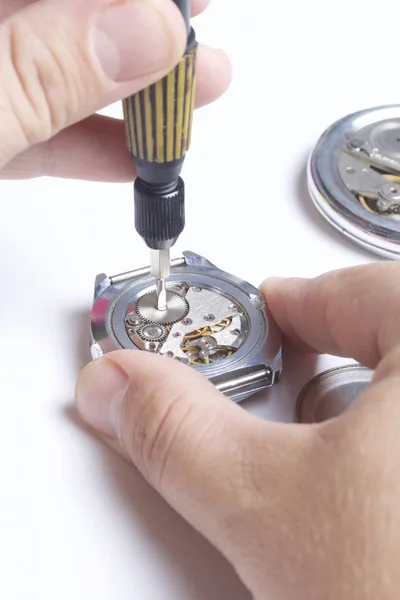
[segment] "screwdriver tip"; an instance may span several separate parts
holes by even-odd
[[[160,311],[165,311],[167,308],[166,286],[166,282],[165,279],[160,279],[156,281],[157,303],[157,310]]]

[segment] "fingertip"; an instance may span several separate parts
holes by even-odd
[[[218,392],[213,384],[202,374],[192,367],[172,358],[155,353],[133,350],[118,350],[107,354],[107,358],[118,365],[128,377],[131,394],[140,403],[145,403],[147,399],[153,396],[174,396],[182,392],[188,392],[188,402],[193,398],[204,397],[203,404],[207,404],[211,395],[214,402],[227,400],[227,398]]]
[[[298,292],[302,288],[301,284],[302,280],[292,278],[274,277],[269,277],[263,281],[259,288],[262,295],[273,313],[277,312],[279,314],[282,310],[286,301],[292,297],[294,293]],[[273,314],[275,318],[277,315]]]
[[[202,13],[209,5],[211,0],[192,0],[191,9],[191,16],[194,17]]]
[[[88,364],[81,373],[77,381],[75,399],[77,410],[84,421],[100,433],[116,438],[118,437],[118,430],[115,411],[119,409],[119,404],[126,392],[129,380],[125,372],[116,361],[111,360],[107,355]]]
[[[260,293],[264,298],[271,313],[273,318],[285,337],[295,348],[304,352],[320,352],[310,344],[309,339],[310,334],[313,330],[313,311],[309,309],[309,301],[318,303],[318,298],[312,298],[313,280],[305,278],[295,278],[269,277],[260,286]]]
[[[266,296],[270,294],[270,293],[274,293],[277,289],[279,292],[279,290],[286,280],[285,278],[279,277],[268,277],[270,278],[266,278],[261,284],[260,287],[260,291]]]
[[[275,277],[270,277],[265,279],[260,286],[260,291],[266,300],[270,308],[272,303],[277,311],[283,304],[298,305],[305,295],[309,293],[312,288],[313,282],[318,280],[314,279],[302,278],[289,277],[291,278]]]
[[[223,95],[229,87],[232,77],[232,66],[228,57],[224,51],[204,45],[199,45],[198,54],[197,87],[196,85],[196,108],[199,108],[214,101]]]
[[[261,283],[260,288],[261,289],[268,293],[276,292],[281,291],[285,291],[302,287],[312,281],[312,278],[289,277],[272,276],[267,278]]]
[[[333,271],[312,279],[290,279],[283,281],[268,280],[262,284],[261,289],[272,315],[285,336],[315,352],[351,358],[367,366],[375,368],[381,358],[397,343],[400,327],[398,318],[399,268],[395,261],[366,265]],[[383,306],[385,310],[376,309]]]

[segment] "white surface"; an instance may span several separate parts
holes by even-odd
[[[9,600],[218,600],[245,600],[248,595],[224,560],[161,501],[134,471],[77,426],[71,408],[77,372],[88,359],[87,333],[94,278],[98,272],[119,272],[148,263],[147,251],[133,230],[132,186],[46,180],[1,183],[2,215],[0,222],[1,282],[0,329],[2,333],[0,390],[2,411],[1,456],[0,597]],[[378,260],[347,241],[321,219],[307,195],[304,174],[307,156],[321,131],[333,121],[349,112],[398,100],[391,64],[374,45],[379,12],[366,10],[364,2],[339,0],[330,4],[311,1],[278,3],[214,1],[208,13],[196,21],[199,39],[227,49],[232,59],[235,76],[230,92],[218,103],[196,114],[192,149],[184,171],[187,187],[187,227],[175,252],[188,249],[204,254],[219,266],[257,284],[266,276],[312,276],[328,270]],[[287,362],[285,378],[272,396],[249,404],[264,417],[289,420],[297,391],[317,368],[296,358]],[[397,37],[385,36],[385,57],[397,56]],[[396,14],[397,4],[393,1],[379,5],[386,15]],[[325,356],[318,369],[340,362]],[[109,113],[120,114],[119,107],[110,107]],[[244,14],[248,8],[260,14]]]

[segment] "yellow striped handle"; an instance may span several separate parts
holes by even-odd
[[[197,45],[195,44],[184,56],[174,70],[161,80],[153,85],[123,101],[124,116],[128,149],[133,157],[150,162],[164,163],[171,162],[183,158],[190,146],[196,82],[196,65]]]

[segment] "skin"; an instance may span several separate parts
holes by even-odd
[[[164,499],[226,556],[256,600],[334,600],[393,600],[398,599],[400,542],[400,444],[399,440],[400,404],[397,399],[400,380],[400,270],[397,263],[387,262],[327,274],[314,280],[268,280],[260,287],[276,320],[286,337],[286,344],[295,344],[306,352],[335,354],[355,359],[376,370],[372,386],[342,416],[315,426],[285,425],[261,421],[227,399],[196,371],[163,357],[128,351],[117,351],[85,367],[78,381],[76,395],[77,408],[84,420],[119,454],[134,464]],[[0,0],[1,110],[0,177],[25,178],[46,175],[104,181],[131,181],[136,175],[126,152],[123,123],[92,113],[145,87],[170,70],[182,55],[186,36],[178,10],[167,0],[145,0],[161,14],[170,33],[165,40],[164,63],[147,73],[138,67],[138,75],[118,82],[109,77],[93,51],[92,36],[97,13],[116,3],[111,0],[71,0],[64,4],[63,20],[53,18],[59,11],[58,0]],[[215,100],[226,89],[230,79],[230,63],[221,51],[200,47],[196,107]],[[193,15],[200,13],[208,2],[193,1]]]
[[[286,342],[311,353],[331,353],[355,359],[376,370],[372,386],[340,417],[317,425],[292,425],[264,422],[251,415],[216,391],[213,385],[189,368],[163,357],[120,350],[86,367],[77,385],[77,399],[79,412],[110,446],[135,465],[167,502],[224,554],[257,600],[398,599],[400,542],[400,444],[399,440],[400,408],[398,397],[400,379],[399,264],[391,262],[332,272],[316,279],[267,280],[260,287],[279,326],[286,335]],[[115,369],[124,382],[116,395]]]

